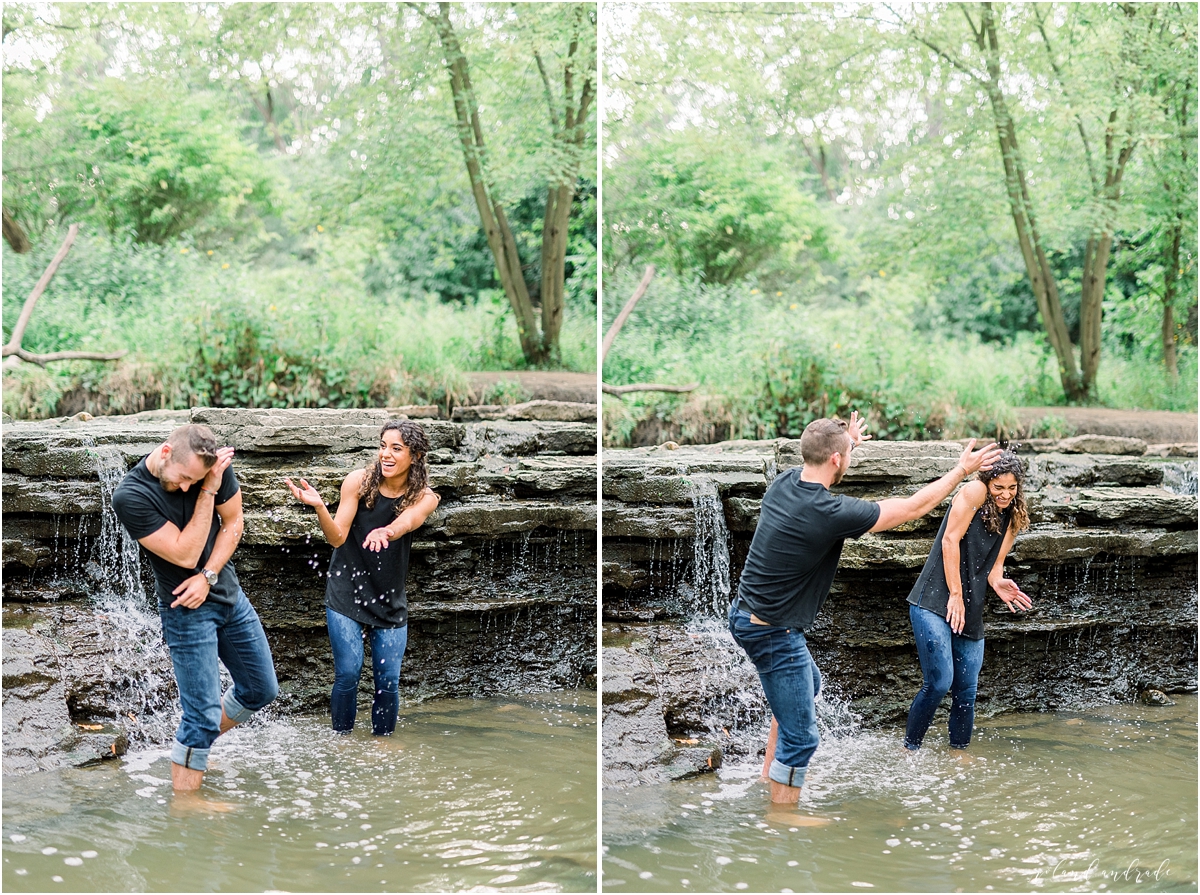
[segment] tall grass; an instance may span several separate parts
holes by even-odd
[[[469,303],[451,306],[435,299],[373,294],[364,287],[358,267],[332,250],[268,265],[239,255],[236,248],[210,254],[185,245],[150,247],[115,244],[101,237],[80,238],[37,306],[23,344],[35,353],[58,350],[129,351],[115,365],[92,362],[55,363],[44,369],[26,363],[4,374],[4,411],[17,418],[41,418],[85,403],[99,413],[196,406],[376,406],[407,403],[459,404],[465,391],[464,371],[524,368],[513,317],[502,292],[485,292]],[[55,247],[49,238],[44,249],[23,257],[4,250],[4,333],[8,338],[24,300]],[[566,307],[561,346],[563,367],[575,370],[595,369],[595,322],[593,309],[585,302]]]
[[[629,445],[640,422],[658,418],[659,429],[688,441],[797,436],[812,419],[858,410],[869,415],[874,433],[883,437],[917,439],[1012,435],[1017,429],[1016,406],[1064,404],[1053,354],[1038,335],[1020,332],[1007,344],[920,330],[913,323],[920,284],[900,278],[869,283],[861,301],[760,293],[752,284],[712,287],[660,277],[622,330],[605,363],[605,381],[614,385],[635,382],[700,383],[691,394],[639,393],[605,400],[605,442],[614,446]],[[1162,365],[1145,352],[1107,345],[1098,386],[1099,400],[1112,406],[1195,411],[1197,365],[1194,347],[1181,347],[1179,381],[1171,384]],[[622,295],[633,287],[619,279],[612,291]]]

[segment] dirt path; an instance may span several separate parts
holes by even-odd
[[[597,403],[597,377],[595,373],[580,373],[549,371],[502,371],[498,372],[470,372],[465,374],[474,393],[479,396],[488,388],[502,382],[518,381],[530,400],[548,400]]]
[[[1197,443],[1198,414],[1192,413],[1077,407],[1052,407],[1018,407],[1016,411],[1026,432],[1044,418],[1056,418],[1067,423],[1068,428],[1073,427],[1075,431],[1062,434],[1085,434],[1108,435],[1140,438],[1149,443]]]

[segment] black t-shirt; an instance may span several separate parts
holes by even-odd
[[[960,575],[964,604],[964,626],[960,635],[966,639],[979,640],[984,638],[983,612],[988,590],[988,575],[995,564],[1012,516],[1011,506],[1003,511],[1001,517],[1001,529],[998,533],[989,531],[980,512],[976,512],[960,542]],[[945,618],[947,610],[949,595],[941,543],[951,515],[947,513],[934,540],[932,549],[919,577],[907,598],[909,603],[932,611]]]
[[[739,595],[751,612],[770,624],[806,629],[810,627],[828,595],[836,572],[844,540],[858,537],[870,530],[879,518],[880,506],[874,502],[832,493],[822,484],[802,481],[797,466],[779,475],[764,494],[758,522],[739,584]]]
[[[389,525],[397,518],[396,508],[401,498],[389,498],[378,494],[374,507],[369,509],[361,499],[345,542],[334,550],[331,560],[326,589],[326,605],[334,611],[365,625],[388,628],[404,627],[407,623],[406,581],[413,533],[408,532],[377,553],[363,548],[362,544],[372,530]]]
[[[112,497],[113,509],[122,524],[136,540],[147,537],[171,522],[182,531],[192,518],[200,492],[200,485],[191,486],[187,491],[167,491],[156,476],[149,471],[144,458],[122,478]],[[156,585],[156,593],[161,605],[170,605],[177,597],[171,593],[178,585],[204,568],[212,552],[222,522],[215,508],[230,500],[239,490],[239,484],[231,466],[225,470],[215,501],[209,533],[198,565],[191,569],[178,566],[148,550]],[[207,600],[233,605],[241,588],[232,562],[226,562],[220,571],[217,583],[210,589]]]

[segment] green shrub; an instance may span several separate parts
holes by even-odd
[[[228,250],[203,252],[186,245],[144,246],[93,235],[80,237],[36,308],[23,345],[35,353],[64,349],[130,352],[115,365],[79,361],[53,364],[44,370],[26,365],[5,374],[4,409],[14,417],[46,417],[63,410],[88,409],[92,414],[187,406],[358,407],[405,403],[439,403],[449,410],[466,392],[465,371],[524,368],[512,314],[499,290],[485,291],[469,303],[448,305],[432,297],[409,299],[370,293],[350,259],[354,254],[329,241],[306,262],[294,259],[265,266],[231,246]],[[26,295],[59,242],[52,237],[27,256],[4,251],[4,332],[7,339]],[[567,303],[562,336],[562,361],[569,370],[595,369],[595,317],[590,300],[576,297]]]
[[[1011,436],[1017,430],[1016,406],[1064,404],[1053,356],[1040,333],[1018,333],[1007,343],[917,328],[921,283],[900,278],[871,278],[860,286],[861,302],[837,301],[818,296],[785,303],[749,284],[716,287],[667,277],[656,279],[615,342],[605,364],[606,383],[654,382],[672,384],[699,383],[699,389],[684,396],[653,392],[605,398],[605,440],[610,446],[629,445],[639,421],[657,418],[672,436],[684,439],[797,437],[814,418],[865,412],[877,438],[920,439]],[[1099,385],[1100,399],[1116,406],[1195,411],[1196,351],[1181,347],[1179,384],[1170,384],[1160,362],[1110,349],[1104,357]],[[610,284],[618,295],[632,290],[631,275]]]

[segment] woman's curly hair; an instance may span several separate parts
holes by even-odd
[[[1017,482],[1017,491],[1011,506],[1012,515],[1011,520],[1014,533],[1018,533],[1029,526],[1029,516],[1026,502],[1024,485],[1025,470],[1022,462],[1013,450],[1004,450],[989,470],[979,470],[978,478],[986,485],[999,476],[1012,473]],[[985,500],[980,511],[981,518],[988,530],[995,534],[1001,533],[1003,526],[1002,513],[988,488]]]
[[[425,430],[418,424],[410,420],[389,420],[380,430],[380,439],[387,431],[396,431],[402,441],[409,449],[412,459],[405,492],[396,506],[397,515],[417,502],[428,488],[428,470],[426,458],[429,450],[429,442]],[[378,497],[383,475],[380,461],[377,457],[372,465],[368,466],[359,491],[359,499],[369,508],[373,508]]]

